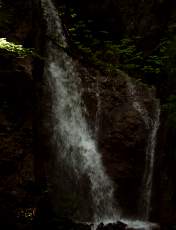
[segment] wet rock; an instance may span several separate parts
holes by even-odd
[[[39,229],[43,229],[48,230],[52,229],[53,230],[91,230],[91,226],[90,224],[82,223],[76,223],[71,220],[67,218],[55,217],[54,219],[54,216],[50,216],[50,218],[45,218],[45,222],[43,219],[40,221],[36,221],[33,227],[34,230]]]
[[[127,81],[125,76],[119,72],[118,76],[111,77],[101,76],[97,73],[88,74],[84,73],[84,78],[82,78],[83,92],[83,97],[87,110],[87,119],[93,131],[96,129],[96,136],[99,150],[102,155],[104,165],[109,176],[113,179],[115,186],[115,195],[120,207],[123,207],[124,215],[134,215],[137,211],[139,193],[145,162],[145,149],[147,142],[148,132],[142,118],[133,106],[129,92]],[[152,106],[147,106],[153,103],[148,88],[140,85],[136,82],[136,91],[140,98],[142,106],[146,107],[149,114],[152,114]],[[140,92],[142,92],[143,97],[140,97]]]
[[[97,228],[97,230],[125,230],[127,226],[127,225],[119,221],[116,223],[110,223],[106,225],[105,225],[102,223],[99,224]]]
[[[79,223],[81,224],[76,224],[75,227],[76,227],[75,230],[91,230],[91,225],[85,224],[83,224]]]
[[[32,192],[21,188],[21,187],[25,181],[33,177],[33,165],[32,140],[33,136],[32,131],[32,99],[33,92],[32,61],[32,57],[20,58],[7,52],[0,50],[0,130],[0,207],[0,229],[21,229],[16,226],[18,219],[16,215],[16,209],[23,204],[31,205],[33,198]],[[8,0],[3,2],[0,12],[0,37],[6,37],[8,41],[12,41],[28,47],[31,30],[31,15],[32,11],[29,8],[33,1],[23,1],[19,0],[15,1]]]

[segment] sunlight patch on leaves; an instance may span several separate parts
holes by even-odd
[[[13,53],[19,56],[26,56],[30,54],[32,54],[32,50],[27,48],[25,48],[21,45],[18,45],[12,42],[8,42],[6,38],[0,38],[0,48],[1,50],[5,50],[11,53]]]

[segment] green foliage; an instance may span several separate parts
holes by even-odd
[[[25,224],[30,223],[34,220],[34,218],[35,208],[18,208],[16,211],[17,216],[18,220],[19,221],[25,223]]]
[[[30,54],[32,54],[32,50],[27,48],[25,48],[21,45],[18,45],[12,42],[9,42],[5,39],[7,38],[0,38],[0,50],[4,50],[10,53],[14,54],[18,56],[26,56]]]
[[[154,56],[149,56],[145,63],[144,67],[143,68],[144,73],[159,74],[161,73],[161,57],[157,55],[152,55]]]
[[[135,73],[136,74],[147,77],[150,76],[159,76],[163,72],[169,72],[176,73],[176,68],[170,60],[171,55],[175,64],[176,56],[176,38],[175,40],[175,44],[171,45],[171,41],[167,38],[163,39],[158,46],[151,55],[146,56],[140,48],[136,45],[136,41],[142,38],[137,37],[133,39],[128,37],[124,37],[119,40],[113,40],[109,34],[109,32],[104,30],[100,31],[94,30],[93,28],[94,21],[90,19],[88,20],[81,18],[76,10],[71,8],[66,10],[61,7],[60,12],[61,17],[66,21],[65,26],[69,40],[70,40],[71,48],[71,53],[76,54],[88,63],[92,64],[98,68],[108,73],[116,73],[118,69],[120,69],[131,74]],[[175,47],[174,52],[170,55],[171,50],[170,45],[173,51],[173,46]]]
[[[170,37],[165,39],[162,43],[161,55],[162,57],[162,64],[164,68],[163,68],[169,76],[174,76],[175,78],[176,70],[176,64],[175,66],[176,60],[176,36],[172,36]]]
[[[117,42],[109,41],[105,41],[105,50],[106,50],[105,54],[107,54],[108,53],[112,55],[108,57],[108,60],[113,60],[111,59],[118,61],[119,68],[128,71],[132,70],[136,70],[139,68],[140,64],[143,59],[142,52],[137,50],[137,48],[132,40],[128,38],[124,38]]]

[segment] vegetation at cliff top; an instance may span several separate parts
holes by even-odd
[[[176,38],[174,30],[168,27],[155,48],[151,51],[146,53],[141,49],[139,44],[143,41],[143,37],[130,37],[126,34],[117,39],[113,39],[108,31],[99,31],[94,29],[95,22],[93,20],[80,17],[79,12],[72,8],[66,8],[61,7],[59,10],[59,14],[63,21],[67,37],[70,42],[70,49],[72,54],[80,58],[80,56],[84,63],[89,63],[106,74],[116,76],[119,69],[124,71],[142,80],[146,83],[153,84],[158,84],[163,76],[170,78],[170,81],[175,78],[176,72],[175,62],[176,60]],[[163,109],[168,113],[168,124],[173,127],[176,127],[176,96],[171,94],[168,92],[164,101]]]
[[[169,71],[166,66],[169,62],[169,56],[167,52],[170,42],[168,38],[161,39],[160,43],[156,49],[151,54],[147,55],[139,48],[137,44],[143,38],[139,37],[131,38],[129,36],[125,35],[118,39],[113,40],[111,36],[108,31],[94,31],[93,26],[95,21],[80,18],[79,14],[74,8],[66,9],[61,7],[59,10],[59,14],[65,23],[65,30],[71,45],[70,48],[72,53],[82,57],[82,59],[89,63],[93,65],[97,68],[107,73],[116,74],[116,70],[119,69],[123,70],[128,73],[146,77],[151,76],[158,76],[167,69]]]
[[[31,49],[25,48],[21,45],[18,45],[12,42],[9,42],[5,39],[7,38],[0,38],[0,50],[4,50],[10,53],[14,54],[18,56],[25,56],[29,55],[33,53]]]

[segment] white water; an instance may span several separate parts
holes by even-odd
[[[98,133],[100,124],[100,120],[101,106],[101,101],[100,92],[99,83],[99,79],[97,79],[96,84],[96,92],[97,108],[96,114],[95,129],[95,138],[98,138]]]
[[[140,99],[138,95],[137,94],[135,86],[132,82],[128,76],[127,79],[127,83],[128,95],[132,103],[134,109],[138,112],[145,124],[148,129],[150,126],[150,118],[148,112],[145,107],[146,106],[142,106],[141,102],[140,104]]]
[[[141,206],[143,203],[143,205],[145,212],[143,218],[145,220],[149,220],[150,211],[151,207],[151,202],[152,188],[153,174],[154,168],[155,154],[155,150],[157,137],[157,133],[160,123],[160,106],[158,101],[155,101],[155,110],[154,117],[152,120],[151,128],[151,132],[149,136],[147,145],[146,154],[146,158],[145,163],[146,161],[145,168],[143,181],[144,189],[144,195],[142,200],[141,201]]]
[[[81,100],[81,93],[79,87],[79,81],[73,61],[65,52],[50,41],[48,41],[47,48],[47,60],[45,64],[45,75],[52,92],[52,120],[51,122],[54,128],[53,133],[54,133],[53,138],[54,142],[59,145],[61,139],[63,148],[58,157],[63,159],[62,161],[72,166],[79,181],[79,175],[83,175],[85,174],[89,177],[93,202],[94,218],[94,222],[97,223],[103,222],[108,220],[113,221],[118,219],[117,211],[114,205],[113,190],[113,186],[112,182],[106,173],[102,161],[101,156],[97,150],[96,146],[96,142],[93,138],[82,112],[84,106]],[[41,0],[42,7],[44,12],[44,16],[46,20],[47,28],[47,35],[53,39],[53,35],[54,35],[59,46],[66,47],[67,45],[63,32],[60,19],[54,6],[51,0]]]
[[[137,230],[149,230],[156,229],[160,229],[158,224],[145,221],[136,220],[122,219],[122,222],[126,224],[127,224],[128,228],[127,229],[129,228]]]
[[[145,158],[145,165],[144,174],[142,182],[141,196],[139,202],[140,218],[145,221],[148,221],[150,213],[151,205],[152,186],[153,176],[154,167],[155,153],[156,141],[157,133],[160,123],[160,108],[159,101],[153,98],[153,102],[155,106],[154,114],[153,116],[149,116],[149,114],[145,107],[142,103],[139,96],[138,96],[136,91],[135,86],[130,79],[130,78],[127,77],[128,94],[134,108],[140,115],[145,124],[147,129],[149,130],[149,135],[147,143]]]

